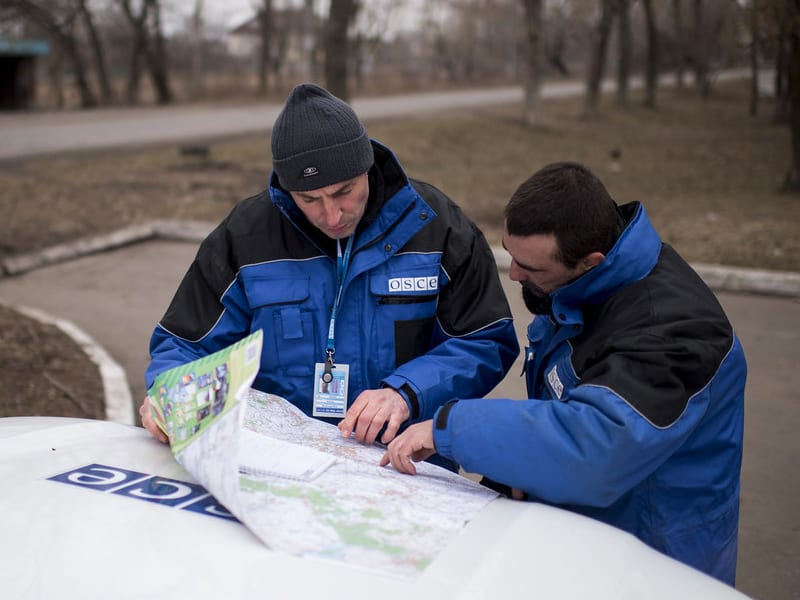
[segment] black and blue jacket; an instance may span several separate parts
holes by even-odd
[[[369,172],[370,198],[358,228],[336,323],[336,363],[349,364],[348,405],[364,390],[388,386],[398,390],[408,403],[412,422],[431,418],[437,408],[453,397],[477,397],[485,395],[502,379],[519,352],[509,307],[502,288],[493,255],[482,234],[452,201],[431,185],[408,179],[391,151],[374,141],[375,164]],[[261,328],[264,333],[261,367],[253,387],[285,398],[311,416],[315,363],[324,362],[331,310],[337,290],[335,242],[311,225],[273,175],[269,189],[238,204],[226,219],[205,239],[164,316],[153,332],[150,345],[152,359],[145,376],[148,388],[159,373],[218,350]]]
[[[462,400],[445,405],[435,416],[434,439],[438,454],[459,462],[466,470],[528,493],[529,498],[576,511],[626,530],[656,549],[733,585],[736,563],[746,364],[742,348],[718,300],[694,271],[657,234],[639,202],[619,207],[628,226],[601,264],[552,294],[552,315],[535,318],[529,327],[525,366],[529,400]]]

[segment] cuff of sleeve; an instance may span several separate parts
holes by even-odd
[[[419,418],[421,413],[418,395],[417,391],[405,380],[396,376],[390,376],[382,381],[381,384],[384,387],[390,387],[399,393],[406,402],[409,410],[409,423],[412,423]]]
[[[450,414],[458,400],[451,400],[436,411],[433,420],[433,438],[436,451],[441,455],[454,461],[452,454],[452,442],[450,430],[448,427],[448,422]]]

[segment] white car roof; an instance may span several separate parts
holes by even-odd
[[[192,484],[161,504],[137,494],[136,479],[146,473],[191,484],[192,479],[174,459],[170,449],[152,439],[144,429],[110,422],[48,417],[0,418],[0,516],[0,589],[4,598],[203,598],[278,597],[305,598],[389,599],[533,597],[552,598],[744,598],[739,592],[653,550],[625,532],[569,512],[539,504],[497,499],[484,508],[417,578],[409,580],[384,576],[339,562],[292,556],[270,550],[238,522],[212,514],[214,509]],[[119,474],[110,485],[92,486],[91,467]]]

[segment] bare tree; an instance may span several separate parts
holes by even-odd
[[[696,86],[703,98],[707,98],[710,94],[711,88],[710,75],[708,61],[708,33],[705,28],[703,0],[693,0],[693,23],[692,46],[692,64],[694,71]]]
[[[269,84],[268,77],[269,70],[271,66],[271,43],[273,24],[273,15],[272,0],[262,0],[261,6],[259,7],[257,15],[259,24],[260,40],[260,46],[258,66],[258,77],[259,79],[258,92],[260,96],[266,96],[268,91]]]
[[[796,193],[800,192],[800,0],[786,0],[787,20],[789,31],[789,52],[788,59],[791,139],[792,151],[792,161],[784,185],[784,190]]]
[[[524,78],[524,89],[523,122],[532,127],[536,121],[536,111],[539,102],[541,83],[541,60],[543,44],[542,39],[542,26],[543,0],[522,0],[525,18],[525,37],[526,41],[523,78]]]
[[[405,4],[405,0],[384,0],[379,2],[373,0],[373,2],[362,4],[359,14],[359,21],[357,29],[351,43],[351,62],[353,67],[355,86],[358,90],[364,83],[366,71],[369,65],[373,64],[379,54],[384,42],[384,34],[392,20],[395,9],[400,8]]]
[[[746,13],[750,36],[748,52],[751,72],[749,114],[754,116],[758,113],[759,93],[758,85],[759,75],[758,50],[760,36],[759,29],[759,17],[758,13],[759,7],[757,0],[751,0],[749,8],[745,6],[743,9]]]
[[[583,115],[587,116],[592,114],[596,111],[604,74],[606,57],[612,22],[614,15],[614,0],[602,0],[600,17],[595,28],[586,82],[586,92],[584,98]]]
[[[675,65],[676,87],[681,91],[684,87],[684,78],[686,62],[686,43],[682,11],[682,0],[672,0],[672,7],[674,31],[674,39],[676,51]]]
[[[191,49],[191,74],[190,72],[192,93],[195,98],[204,96],[204,87],[203,83],[204,69],[204,0],[195,0],[191,21],[190,41]]]
[[[306,23],[307,29],[305,33],[309,41],[309,71],[311,79],[316,81],[320,79],[320,56],[323,46],[323,32],[321,28],[322,20],[315,18],[315,0],[304,0],[304,5],[306,13]]]
[[[126,102],[130,105],[138,104],[143,57],[147,43],[147,35],[146,22],[150,3],[142,2],[138,13],[134,13],[130,0],[121,0],[120,4],[133,32],[133,39],[130,53],[127,84],[126,89]]]
[[[561,74],[565,76],[570,76],[570,71],[565,62],[564,56],[566,44],[566,26],[567,18],[564,5],[557,6],[554,14],[548,20],[548,25],[547,29],[549,34],[550,41],[548,44],[546,38],[543,44],[547,62],[551,65]]]
[[[77,9],[80,15],[88,36],[100,87],[101,96],[103,103],[107,105],[112,103],[114,96],[105,59],[105,54],[102,41],[99,33],[94,23],[93,17],[87,5],[87,0],[77,0]]]
[[[79,47],[79,43],[75,29],[75,22],[79,14],[73,5],[63,6],[29,0],[4,0],[5,7],[14,10],[21,18],[29,20],[48,33],[64,52],[71,65],[76,87],[80,98],[80,103],[83,108],[93,107],[97,105],[97,99],[88,82],[86,65]]]
[[[618,63],[617,68],[617,104],[620,106],[627,106],[628,102],[628,97],[630,74],[630,62],[632,41],[631,36],[630,11],[630,4],[629,0],[617,0],[616,11],[618,18],[618,55],[617,59]]]
[[[348,32],[358,13],[360,5],[358,0],[331,0],[329,10],[328,21],[325,32],[325,78],[326,86],[331,93],[346,101],[350,99],[349,75],[350,43]]]
[[[647,36],[647,44],[645,76],[645,93],[643,102],[646,107],[654,108],[656,104],[656,91],[658,78],[659,64],[659,53],[658,34],[652,0],[642,0],[645,17]]]
[[[158,104],[169,104],[173,99],[169,78],[168,60],[161,18],[161,6],[159,0],[145,0],[151,4],[150,13],[150,36],[153,43],[146,46],[146,54],[148,67],[156,92]]]
[[[779,7],[773,7],[773,17],[777,24],[774,77],[775,97],[776,97],[774,117],[775,122],[783,122],[789,120],[791,101],[790,103],[789,84],[790,47],[789,36],[790,27],[782,15],[784,6]]]
[[[137,103],[142,60],[144,60],[156,94],[156,99],[159,104],[166,104],[172,102],[173,96],[169,80],[168,62],[161,20],[159,0],[142,0],[138,14],[134,12],[130,0],[120,0],[120,4],[133,31],[134,41],[131,52],[127,97],[128,103],[133,104]]]

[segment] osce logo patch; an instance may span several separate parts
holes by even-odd
[[[204,488],[197,484],[95,463],[74,469],[48,478],[50,480],[107,493],[157,503],[171,507],[234,521],[239,521],[230,513]]]
[[[554,365],[552,369],[547,373],[547,379],[551,387],[559,400],[560,400],[563,394],[564,388],[557,371],[557,365]]]
[[[438,276],[426,276],[424,277],[412,277],[392,278],[388,280],[388,289],[389,293],[408,293],[432,291],[438,291]]]

